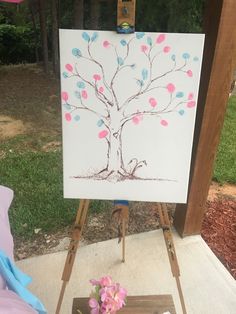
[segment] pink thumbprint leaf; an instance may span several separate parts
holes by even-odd
[[[108,48],[110,45],[109,41],[105,40],[103,43],[103,47],[106,48]]]
[[[107,130],[103,130],[99,132],[98,137],[101,139],[105,138],[108,134],[108,131]]]
[[[101,76],[98,74],[94,74],[93,77],[95,81],[100,81],[101,80]]]
[[[150,98],[149,101],[150,105],[154,108],[157,104],[157,102],[155,98]]]
[[[164,127],[168,126],[168,122],[165,120],[161,120],[160,122],[162,126],[166,126]]]
[[[163,49],[164,54],[165,53],[169,53],[171,49],[171,47],[169,46],[165,46]]]
[[[83,89],[82,94],[82,98],[87,99],[88,97],[88,95],[85,89],[84,91]]]
[[[132,119],[133,123],[137,125],[141,122],[142,119],[143,121],[143,115],[142,114],[139,114],[135,115]]]
[[[65,67],[69,72],[72,72],[73,70],[73,66],[70,64],[66,64]]]
[[[192,70],[189,70],[186,72],[189,77],[192,77],[193,75],[193,74]]]
[[[146,52],[148,51],[148,46],[144,45],[141,45],[141,51],[145,53]]]
[[[196,103],[195,101],[189,101],[187,104],[188,109],[189,108],[191,108],[195,107]]]
[[[72,119],[72,117],[70,113],[67,113],[65,114],[65,118],[69,123]]]
[[[102,87],[103,86],[99,87],[99,93],[103,93],[104,92],[104,88]]]
[[[173,93],[175,90],[175,85],[171,83],[169,83],[166,87],[169,93]]]
[[[194,96],[195,95],[191,92],[190,94],[189,92],[188,99],[188,100],[192,100]]]
[[[157,37],[156,42],[158,44],[162,43],[165,39],[166,35],[165,37],[165,34],[161,34]]]
[[[69,97],[67,92],[62,92],[61,95],[62,100],[67,101]]]

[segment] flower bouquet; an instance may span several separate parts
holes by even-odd
[[[90,280],[91,284],[95,286],[95,290],[91,293],[89,301],[90,313],[93,314],[115,314],[125,305],[126,301],[127,291],[123,288],[117,283],[112,282],[112,278],[110,276],[106,276],[101,278],[100,280],[93,280],[95,279]]]

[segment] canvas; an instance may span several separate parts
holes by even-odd
[[[174,202],[186,203],[197,100],[204,41],[204,35],[200,34],[139,33],[123,35],[108,31],[60,30],[61,84],[63,140],[64,197],[69,198],[102,199],[121,199],[143,201]]]

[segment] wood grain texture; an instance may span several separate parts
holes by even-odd
[[[131,296],[127,298],[127,305],[117,313],[121,314],[161,314],[166,311],[168,311],[172,314],[176,314],[172,296],[170,295],[161,295],[157,296]],[[82,314],[89,314],[88,303],[88,298],[74,298],[73,303],[72,314],[80,314],[77,310],[79,308]]]
[[[198,109],[195,132],[192,162],[191,167],[188,201],[188,204],[178,204],[176,208],[174,224],[181,236],[197,234],[201,233],[201,227],[204,215],[206,201],[212,175],[215,157],[220,138],[221,130],[223,125],[225,112],[235,63],[236,31],[235,23],[236,19],[236,0],[210,0],[207,5],[205,19],[205,30],[206,36],[199,96]]]

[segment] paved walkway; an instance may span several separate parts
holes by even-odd
[[[91,286],[88,281],[92,278],[97,278],[109,274],[117,281],[127,288],[129,295],[158,294],[172,294],[178,314],[182,312],[180,306],[176,285],[170,270],[168,259],[161,230],[157,230],[127,237],[127,245],[126,264],[121,264],[121,247],[117,245],[117,240],[111,240],[82,247],[79,251],[76,258],[72,277],[66,291],[61,314],[71,314],[73,297],[88,296],[91,290]],[[181,278],[188,314],[236,314],[236,282],[208,247],[199,235],[182,239],[175,233],[174,238],[181,271]],[[59,252],[21,261],[17,263],[20,268],[33,277],[33,282],[30,288],[44,302],[49,314],[54,314],[61,285],[61,276],[67,252]]]

